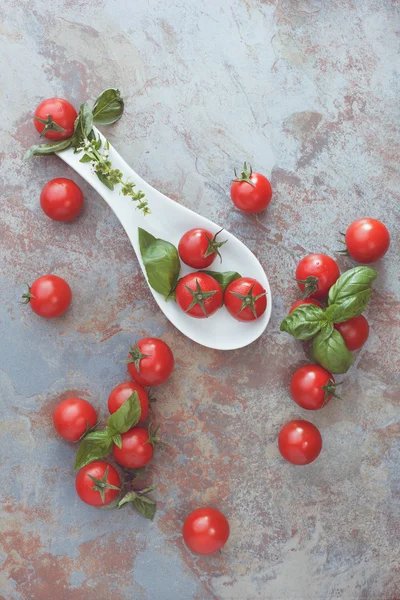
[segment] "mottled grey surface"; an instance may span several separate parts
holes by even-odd
[[[292,0],[113,1],[91,0],[3,0],[0,32],[2,75],[1,348],[1,479],[0,596],[7,600],[254,600],[344,599],[396,600],[400,598],[399,533],[400,512],[399,333],[399,56],[400,4],[394,0]],[[145,179],[170,196],[229,228],[256,253],[268,273],[275,301],[271,322],[262,338],[247,349],[223,354],[194,345],[172,328],[153,301],[124,232],[107,205],[56,157],[23,162],[24,151],[37,140],[32,123],[32,110],[45,96],[67,96],[76,106],[110,86],[120,87],[127,103],[123,119],[107,133],[119,151]],[[122,360],[134,339],[150,333],[164,338],[173,348],[177,365],[173,378],[157,391],[156,415],[166,442],[144,481],[158,483],[159,512],[153,524],[130,512],[104,512],[85,506],[75,495],[73,465],[75,448],[57,439],[50,418],[57,402],[73,394],[87,398],[104,413],[109,389],[127,377]],[[304,413],[289,398],[288,385],[292,371],[306,360],[300,343],[279,332],[279,323],[298,293],[294,278],[295,263],[309,251],[335,252],[339,231],[361,215],[382,218],[392,234],[391,250],[378,265],[379,275],[368,314],[372,333],[341,386],[343,399],[314,414]],[[231,521],[231,537],[222,554],[205,558],[192,556],[182,545],[180,527],[187,512],[204,503],[221,508]],[[74,293],[73,307],[63,318],[46,322],[18,303],[21,285],[49,271],[67,278]],[[246,159],[271,178],[275,195],[267,213],[255,218],[232,209],[228,193],[232,169]],[[279,457],[276,440],[280,425],[296,416],[308,418],[320,428],[325,446],[318,460],[308,467],[294,468]],[[85,191],[85,213],[73,224],[52,223],[40,210],[39,192],[46,181],[55,176],[73,177]],[[353,266],[351,259],[339,259],[343,269]]]

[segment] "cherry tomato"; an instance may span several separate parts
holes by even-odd
[[[127,468],[141,468],[146,466],[153,458],[155,444],[158,439],[155,434],[142,427],[135,426],[126,432],[121,434],[122,444],[121,448],[114,444],[113,447],[113,454],[116,461],[121,465]]]
[[[278,444],[279,450],[282,456],[289,462],[296,465],[303,465],[311,463],[317,458],[321,451],[322,447],[322,439],[319,430],[310,422],[303,420],[293,420],[284,425],[279,433]]]
[[[247,277],[242,277],[230,283],[226,289],[224,296],[224,302],[228,311],[233,317],[239,321],[249,321],[257,319],[265,312],[267,304],[266,291],[257,280]]]
[[[47,183],[43,188],[40,197],[40,204],[45,214],[54,221],[65,222],[71,221],[77,217],[81,210],[83,205],[83,193],[75,182],[66,178],[55,178]]]
[[[70,287],[65,280],[55,275],[45,275],[38,278],[32,285],[25,294],[22,295],[24,305],[30,303],[32,310],[37,314],[45,318],[52,318],[60,316],[65,313],[71,304],[72,294]]]
[[[390,243],[390,235],[388,230],[382,222],[376,219],[368,218],[361,218],[352,223],[348,228],[345,235],[345,241],[348,252],[352,258],[361,263],[365,264],[377,261],[385,255],[388,250]]]
[[[203,555],[214,553],[221,549],[226,543],[229,537],[230,530],[228,521],[224,515],[218,510],[210,507],[199,508],[190,513],[185,520],[183,527],[183,536],[185,544],[192,552]]]
[[[298,307],[305,304],[311,304],[316,306],[322,308],[322,304],[316,300],[312,298],[307,298],[303,299],[300,299],[293,303],[289,311],[289,315],[291,313]]]
[[[213,236],[208,230],[201,228],[197,228],[187,231],[182,237],[178,246],[178,250],[181,260],[187,265],[195,269],[204,269],[210,266],[218,254],[222,263],[222,259],[219,248],[224,245],[227,241],[217,241],[217,237],[222,230],[218,232]]]
[[[139,420],[140,423],[147,418],[149,411],[149,397],[147,392],[144,387],[137,383],[132,381],[128,381],[117,385],[111,392],[108,399],[108,407],[110,414],[112,414],[117,411],[124,402],[136,391],[139,399],[141,410],[141,414]]]
[[[92,404],[85,400],[80,398],[70,398],[61,402],[56,408],[53,414],[53,420],[54,426],[58,434],[65,440],[74,442],[79,440],[87,431],[95,426],[97,422],[97,414]]]
[[[223,292],[219,283],[212,276],[200,272],[188,274],[180,279],[176,288],[176,300],[181,309],[189,315],[200,319],[209,317],[217,311],[222,306],[223,296]]]
[[[301,407],[308,410],[317,410],[327,405],[335,394],[336,386],[334,378],[331,373],[322,367],[316,364],[308,364],[296,370],[291,379],[290,390],[293,400]]]
[[[235,169],[235,179],[231,186],[231,198],[236,207],[244,212],[253,213],[257,213],[263,211],[267,207],[271,200],[272,196],[272,189],[269,180],[264,176],[258,173],[252,171],[251,164],[248,168],[245,162],[240,177],[238,177]]]
[[[330,288],[340,276],[340,270],[335,260],[328,256],[323,254],[310,254],[302,259],[298,264],[296,271],[296,278],[300,289],[305,292],[305,297],[310,296],[314,298],[323,298],[327,297]]]
[[[105,461],[97,460],[85,466],[78,472],[75,483],[77,494],[82,501],[92,506],[105,506],[111,503],[118,497],[121,484],[119,475],[115,468]]]
[[[139,340],[130,350],[127,367],[130,375],[140,385],[149,387],[159,385],[165,382],[170,376],[174,367],[174,358],[171,350],[165,342],[157,338],[150,337]]]
[[[335,328],[339,331],[343,337],[347,348],[351,351],[361,348],[368,338],[369,334],[369,325],[367,320],[362,314],[345,322],[333,324]]]
[[[57,141],[63,140],[71,137],[74,132],[74,124],[78,115],[74,107],[67,100],[60,98],[49,98],[40,103],[35,112],[34,124],[37,131],[44,137],[50,140]]]

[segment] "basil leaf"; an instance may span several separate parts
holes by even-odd
[[[297,339],[307,340],[316,335],[321,328],[324,318],[324,311],[319,307],[309,304],[305,304],[298,307],[283,320],[280,327],[280,331],[285,331]]]
[[[122,448],[122,439],[120,434],[115,434],[112,439],[114,444],[120,449]]]
[[[84,154],[80,160],[79,162],[84,163],[92,162],[93,159],[87,154]]]
[[[113,437],[119,434],[124,433],[138,423],[141,413],[141,407],[138,396],[138,392],[134,391],[131,396],[128,397],[116,412],[111,415],[108,419],[107,426],[108,436]]]
[[[71,138],[57,142],[45,144],[35,145],[30,148],[25,155],[25,160],[26,160],[33,156],[46,155],[50,155],[56,152],[59,152],[67,148],[71,145]]]
[[[118,504],[118,508],[122,508],[125,504],[131,503],[135,509],[148,519],[153,520],[156,512],[156,502],[149,498],[144,495],[133,492],[129,492],[120,500]]]
[[[221,286],[224,292],[229,284],[234,281],[242,277],[239,273],[231,271],[223,272],[219,272],[203,270],[202,272],[207,274],[213,277]]]
[[[109,88],[102,92],[95,102],[92,110],[94,122],[105,125],[109,125],[119,120],[123,113],[124,107],[124,103],[119,90],[113,88]]]
[[[111,450],[113,442],[107,431],[101,430],[92,432],[85,436],[78,450],[76,457],[74,468],[75,470],[79,470],[94,460],[105,457]]]
[[[93,129],[93,115],[91,109],[87,103],[83,103],[80,107],[80,114],[79,112],[80,120],[80,125],[82,132],[85,137],[89,137]]]
[[[376,278],[378,274],[376,270],[363,266],[359,266],[351,269],[342,274],[331,288],[329,292],[328,303],[329,305],[336,304],[341,304],[345,299],[370,289],[372,283]]]
[[[96,174],[99,179],[104,185],[111,190],[114,190],[114,184],[112,184],[109,180],[108,176],[103,174],[96,171],[95,172]]]
[[[366,308],[371,295],[371,289],[367,289],[352,296],[345,298],[338,303],[333,304],[327,308],[326,312],[329,312],[329,317],[333,322],[338,323],[346,321],[361,314]]]
[[[154,290],[168,298],[173,291],[179,278],[180,268],[180,262],[178,252],[175,246],[169,242],[156,238],[144,230],[140,228],[138,230],[140,250],[142,258],[146,271],[149,283]]]
[[[313,341],[312,355],[314,360],[332,373],[343,373],[347,372],[353,362],[353,356],[346,346],[342,335],[335,329],[333,329],[328,337],[324,327],[315,337]]]

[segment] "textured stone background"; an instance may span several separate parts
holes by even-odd
[[[2,78],[1,347],[1,478],[0,597],[7,600],[200,600],[399,599],[400,595],[399,540],[400,460],[399,387],[399,52],[400,4],[394,0],[298,0],[204,0],[200,1],[66,0],[3,0],[1,26]],[[253,249],[268,273],[274,297],[272,320],[261,340],[244,350],[222,354],[194,345],[171,327],[153,301],[122,228],[104,202],[56,157],[23,162],[24,151],[36,140],[31,113],[41,99],[58,94],[78,104],[110,86],[120,87],[126,100],[126,115],[107,135],[142,177],[167,194],[227,227]],[[89,399],[104,413],[109,390],[127,376],[122,360],[130,343],[147,333],[163,337],[174,349],[177,365],[173,378],[157,392],[156,414],[166,441],[145,480],[158,484],[159,513],[153,524],[130,512],[103,512],[86,506],[75,497],[73,465],[75,448],[56,439],[50,419],[56,403],[73,394]],[[372,335],[342,383],[343,401],[334,401],[319,414],[307,414],[291,402],[287,388],[292,371],[306,360],[301,345],[279,331],[279,322],[298,293],[293,279],[296,262],[309,251],[335,252],[339,230],[361,215],[382,218],[392,233],[391,250],[377,266],[380,274],[368,313]],[[205,503],[222,508],[231,521],[231,539],[222,554],[206,558],[192,556],[183,546],[179,528],[188,511]],[[51,271],[68,279],[74,294],[73,308],[64,318],[46,322],[18,304],[21,283]],[[271,177],[275,195],[267,213],[257,218],[233,211],[228,194],[231,171],[245,159]],[[317,462],[298,469],[281,461],[275,441],[281,424],[295,416],[311,419],[321,430],[325,447]],[[70,225],[53,223],[39,210],[39,192],[46,181],[55,176],[70,176],[81,185],[87,199],[83,216]],[[343,269],[353,266],[351,260],[339,259]]]

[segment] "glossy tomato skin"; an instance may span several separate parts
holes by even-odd
[[[137,392],[141,409],[141,414],[138,422],[142,422],[147,418],[149,411],[149,398],[147,390],[136,382],[132,381],[124,382],[116,386],[111,392],[108,399],[108,407],[110,414],[112,414],[117,411],[120,407],[135,391]]]
[[[56,431],[64,440],[75,442],[79,440],[85,433],[89,429],[95,426],[97,422],[97,414],[92,404],[85,400],[80,398],[70,398],[61,402],[56,408],[53,414],[53,423]]]
[[[127,367],[130,375],[139,385],[150,387],[159,385],[165,382],[170,376],[174,367],[174,358],[171,349],[164,341],[157,338],[148,337],[139,340],[132,350],[138,349],[141,355],[145,355],[140,361],[139,372],[134,362],[128,362]],[[132,359],[132,354],[128,354],[128,360]]]
[[[185,520],[183,527],[183,536],[185,544],[192,552],[203,555],[214,553],[221,549],[226,543],[229,537],[230,530],[228,522],[226,518],[219,510],[209,507],[205,507],[194,510]]]
[[[352,223],[348,228],[345,235],[345,241],[348,252],[352,258],[361,263],[366,264],[377,261],[385,255],[388,250],[390,243],[390,235],[388,230],[382,222],[376,219],[368,218],[361,218]]]
[[[67,100],[60,98],[50,98],[41,102],[38,106],[35,112],[35,117],[38,117],[46,121],[49,115],[51,116],[54,122],[65,130],[61,132],[48,130],[44,135],[45,138],[54,141],[58,141],[70,138],[74,131],[74,122],[78,115],[74,107]],[[44,124],[34,119],[34,125],[39,134],[44,130]]]
[[[209,317],[215,313],[222,305],[223,299],[223,293],[221,285],[212,277],[204,273],[199,272],[197,273],[191,273],[181,278],[176,288],[176,299],[177,303],[184,312],[192,317],[201,319]],[[189,308],[193,300],[199,296],[198,302],[191,308]],[[200,300],[200,297],[204,293],[206,297],[209,294],[213,294]],[[195,292],[199,289],[199,295]]]
[[[299,288],[303,291],[305,290],[305,284],[300,282],[305,280],[309,277],[314,277],[318,278],[316,282],[317,289],[308,295],[314,298],[326,298],[332,285],[336,282],[340,275],[340,270],[335,260],[324,254],[310,254],[303,258],[298,264],[296,271],[296,280],[297,278]]]
[[[297,308],[302,305],[307,304],[311,304],[318,307],[322,308],[322,304],[316,300],[312,298],[306,298],[304,299],[300,299],[293,303],[289,311],[289,315],[291,313]]]
[[[216,254],[215,252],[205,257],[209,246],[209,240],[213,240],[213,236],[209,231],[202,228],[197,228],[187,231],[182,237],[178,246],[178,250],[181,260],[187,265],[195,269],[205,269],[211,265],[216,258]]]
[[[121,465],[127,468],[135,468],[135,469],[144,467],[153,459],[154,449],[152,443],[148,442],[149,438],[148,430],[142,427],[135,426],[125,433],[121,434],[122,442],[122,447],[120,448],[114,444],[113,447],[113,454],[116,461]]]
[[[343,337],[347,348],[351,351],[361,348],[368,338],[369,334],[369,325],[367,320],[362,314],[345,322],[333,324],[335,328],[339,331]]]
[[[115,500],[119,494],[119,490],[105,488],[104,499],[104,503],[98,490],[94,489],[94,482],[89,475],[98,479],[102,479],[108,467],[108,473],[106,483],[114,486],[120,488],[121,486],[120,478],[115,468],[105,461],[98,460],[91,463],[80,469],[76,477],[75,484],[77,494],[82,501],[91,506],[106,506]]]
[[[270,202],[272,197],[272,188],[268,179],[260,173],[253,172],[250,177],[251,181],[253,182],[254,186],[247,181],[234,181],[231,186],[231,198],[236,207],[243,212],[252,213],[258,213],[266,209]]]
[[[29,302],[33,311],[40,316],[46,318],[54,318],[63,315],[68,309],[71,303],[72,297],[72,292],[67,282],[63,279],[55,275],[45,275],[35,280],[30,289],[31,298]]]
[[[331,384],[334,389],[335,380],[331,373],[319,365],[315,364],[309,364],[303,366],[296,370],[291,379],[290,386],[290,392],[294,401],[300,406],[307,410],[319,410],[330,402],[333,396],[326,393],[323,387]]]
[[[43,188],[40,197],[40,201],[41,207],[46,215],[54,221],[63,222],[68,222],[76,218],[79,214],[82,208],[84,198],[81,190],[75,182],[66,178],[55,178],[47,183]]]
[[[238,321],[252,321],[261,316],[266,311],[267,302],[265,290],[257,280],[249,277],[242,277],[230,283],[225,291],[224,298],[225,305],[229,313]],[[246,298],[254,298],[258,296],[262,296],[256,300],[252,300],[252,304],[255,314],[249,305],[242,308]],[[238,294],[243,297],[241,299],[233,294]]]
[[[282,456],[289,462],[295,465],[305,465],[314,461],[320,453],[322,448],[322,439],[319,430],[311,423],[307,421],[297,419],[290,422],[283,426],[279,434],[278,443],[279,450]]]

